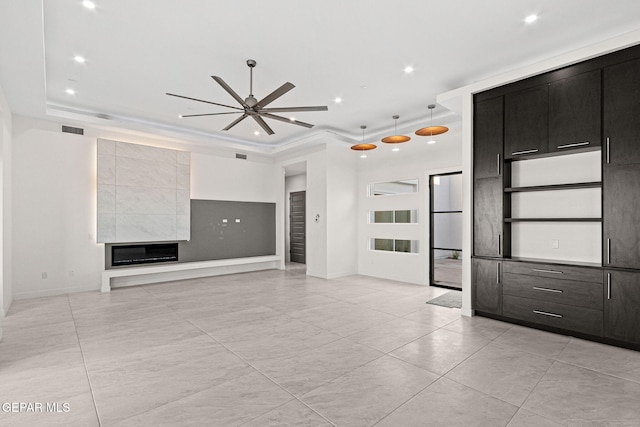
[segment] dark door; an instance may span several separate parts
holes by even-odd
[[[640,268],[640,165],[623,165],[603,168],[603,243],[604,265],[626,268]]]
[[[503,167],[503,97],[499,97],[476,103],[474,109],[474,179],[481,178],[501,176]]]
[[[290,192],[290,258],[291,262],[302,263],[306,263],[305,254],[306,256],[306,227],[305,223],[306,207],[306,191]]]
[[[592,71],[557,81],[552,82],[549,87],[549,151],[564,151],[568,149],[595,146],[600,146],[601,134],[601,95],[602,91],[601,70]]]
[[[639,59],[604,68],[604,134],[606,146],[604,148],[605,166],[612,166],[626,164],[640,164],[640,59]]]
[[[504,242],[510,242],[510,239],[504,238],[503,215],[503,201],[504,197],[502,177],[496,177],[494,178],[484,178],[474,180],[474,233],[473,237],[474,245],[474,256],[481,256],[498,257],[509,251],[504,251]]]
[[[640,274],[632,272],[609,271],[605,271],[605,282],[604,327],[604,334],[606,337],[633,343],[640,344],[640,304]]]
[[[479,259],[472,259],[472,277],[473,309],[487,313],[502,314],[502,304],[501,263],[500,261]]]
[[[549,86],[545,84],[517,92],[505,95],[505,158],[516,158],[521,155],[543,153],[547,152],[548,144],[549,100]]]

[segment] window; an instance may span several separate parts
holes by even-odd
[[[371,250],[382,251],[398,252],[411,253],[418,253],[418,241],[416,240],[388,239],[376,238],[371,238],[370,240]]]
[[[391,210],[389,211],[370,211],[370,217],[369,219],[370,223],[417,223],[417,210]]]
[[[368,193],[369,196],[377,196],[392,195],[412,193],[416,193],[418,190],[418,178],[413,179],[401,180],[394,181],[382,182],[369,184]]]

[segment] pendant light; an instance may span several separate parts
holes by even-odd
[[[394,134],[395,135],[382,138],[381,142],[386,143],[392,144],[403,143],[409,141],[411,138],[407,136],[402,135],[398,135],[397,130],[397,119],[399,119],[399,115],[395,115],[391,117],[395,120],[394,129]]]
[[[361,158],[365,158],[367,157],[365,153],[366,151],[375,149],[378,147],[374,144],[370,143],[364,143],[364,131],[367,127],[364,125],[359,126],[362,130],[362,141],[360,144],[356,144],[350,147],[353,150],[358,151],[362,151]]]
[[[419,129],[415,132],[416,135],[423,136],[428,136],[433,137],[435,135],[443,134],[449,130],[446,126],[433,126],[433,110],[436,106],[435,104],[431,104],[427,106],[431,112],[431,119],[430,126]],[[434,141],[432,137],[428,142],[430,144],[435,143],[435,139]]]

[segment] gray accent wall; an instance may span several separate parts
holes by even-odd
[[[192,199],[191,204],[191,241],[179,243],[179,262],[187,262],[271,255],[276,255],[276,203],[200,200]]]
[[[190,153],[186,152],[102,139],[97,140],[97,243],[147,242],[175,240],[188,240],[190,235]]]

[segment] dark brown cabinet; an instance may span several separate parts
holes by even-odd
[[[500,176],[503,172],[503,112],[504,108],[503,103],[503,97],[499,97],[476,103],[474,107],[474,178],[483,178]]]
[[[604,321],[604,333],[605,337],[635,344],[640,344],[640,273],[606,270],[605,275],[606,284],[605,288]]]
[[[640,268],[640,165],[623,165],[603,168],[603,266],[630,268]]]
[[[605,167],[629,164],[640,164],[640,58],[604,68],[603,124],[605,141],[604,154]]]
[[[472,259],[473,309],[479,311],[498,315],[502,314],[502,296],[501,273],[501,261],[496,260],[478,259]]]
[[[474,233],[473,237],[474,241],[474,255],[479,256],[496,257],[503,256],[505,239],[504,234],[503,198],[504,198],[502,177],[476,179],[474,182]]]
[[[505,157],[509,159],[528,154],[539,154],[547,152],[548,146],[549,102],[549,86],[546,84],[512,93],[505,94],[504,131]]]
[[[558,151],[565,151],[576,148],[581,148],[601,145],[601,132],[602,88],[601,70],[596,70],[552,82],[549,86],[549,152]]]

